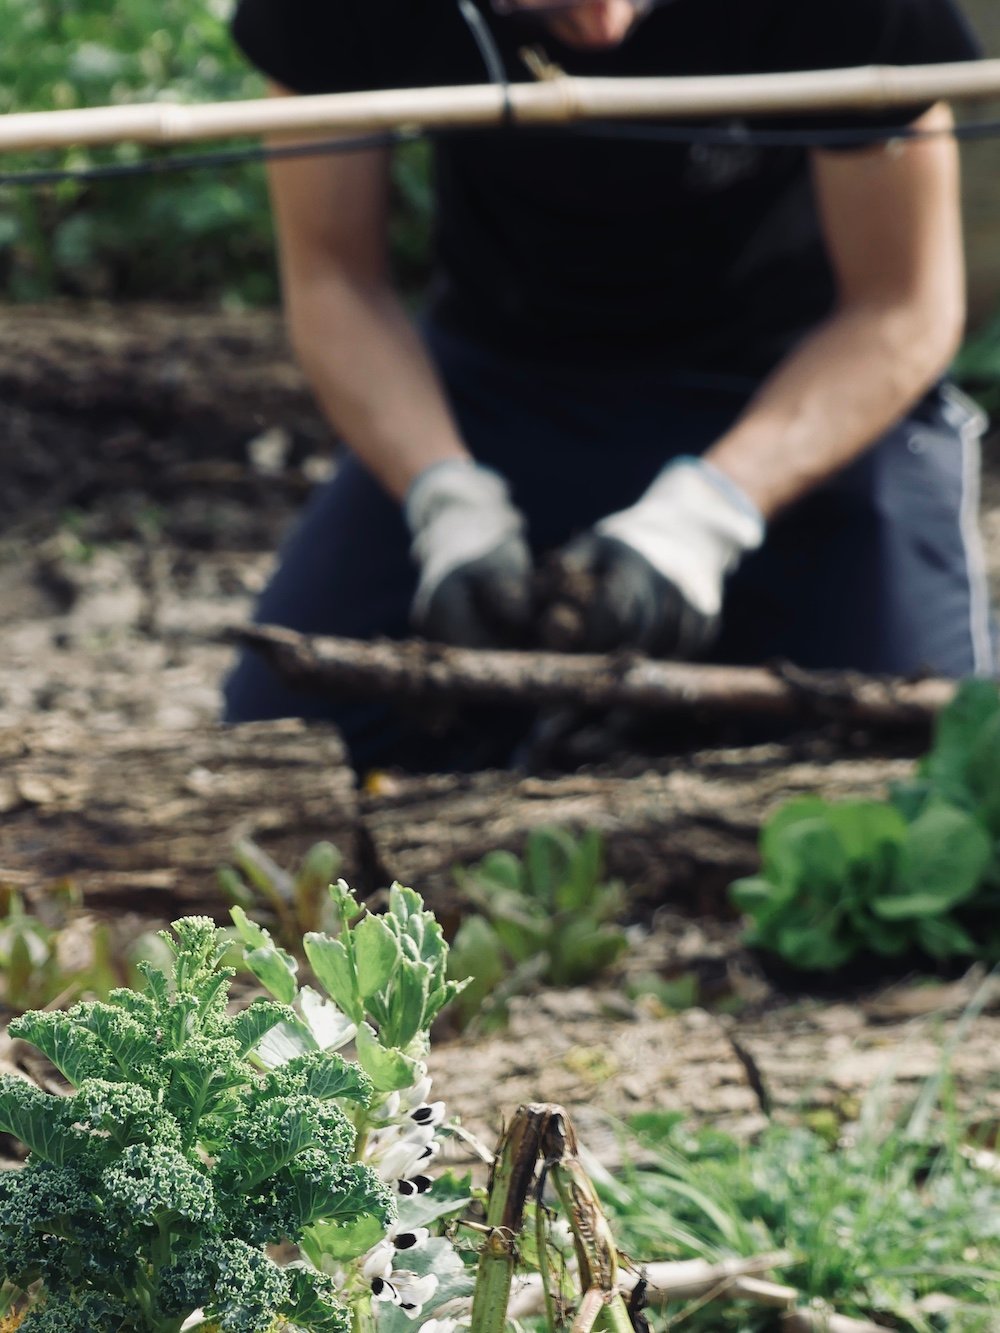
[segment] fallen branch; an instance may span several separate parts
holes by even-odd
[[[925,728],[954,695],[954,682],[932,678],[914,681],[846,673],[807,672],[792,668],[736,667],[656,661],[633,654],[607,656],[518,651],[487,651],[447,647],[416,641],[366,641],[304,635],[277,626],[245,626],[232,631],[236,641],[260,653],[287,682],[303,690],[331,697],[362,696],[431,703],[480,703],[613,708],[618,707],[658,714],[705,709],[715,714],[754,715],[806,720],[841,720],[866,726]]]
[[[813,1309],[799,1309],[790,1312],[782,1318],[782,1333],[886,1333],[886,1326],[866,1320],[861,1320]]]
[[[658,1305],[671,1301],[689,1301],[707,1297],[748,1300],[755,1303],[787,1310],[796,1303],[800,1293],[791,1288],[760,1280],[756,1275],[794,1263],[794,1257],[787,1251],[744,1259],[730,1259],[713,1264],[703,1260],[652,1263],[642,1266],[641,1275],[647,1283],[646,1297],[650,1304]],[[532,1274],[516,1285],[508,1310],[508,1318],[518,1319],[539,1314],[544,1310],[542,1282],[538,1275]],[[639,1280],[639,1273],[621,1271],[618,1284],[625,1294],[630,1294]]]

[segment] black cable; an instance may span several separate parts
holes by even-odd
[[[585,124],[576,123],[565,127],[575,133],[590,134],[598,137],[645,141],[772,148],[836,148],[867,147],[899,141],[919,141],[947,138],[968,141],[1000,137],[1000,120],[972,122],[934,129],[921,129],[913,126],[849,127],[810,130],[805,127],[787,130],[750,128],[742,122],[711,126],[695,126],[652,124],[632,121],[595,121]]]
[[[963,142],[1000,137],[1000,120],[989,120],[930,130],[907,127],[876,127],[806,130],[752,129],[742,124],[717,126],[653,125],[631,121],[591,121],[558,127],[544,126],[544,133],[564,132],[619,140],[772,148],[828,148],[863,147],[900,140],[918,141],[952,137]],[[444,132],[411,130],[390,131],[290,145],[263,145],[206,153],[148,157],[132,163],[109,163],[83,168],[42,168],[0,173],[0,188],[48,186],[67,182],[79,183],[223,168],[245,164],[320,156],[392,146],[421,139],[473,134],[477,129],[455,129]]]
[[[195,154],[176,154],[160,158],[150,157],[128,163],[107,163],[85,168],[42,168],[0,174],[0,187],[52,185],[68,181],[87,182],[198,170],[213,169],[245,164],[320,156],[392,146],[422,137],[418,130],[380,132],[348,138],[339,138],[292,145],[256,145],[243,148]]]
[[[515,120],[509,79],[502,55],[485,19],[472,0],[457,0],[458,8],[475,42],[486,69],[489,81],[500,89],[503,97],[503,126],[511,126]]]

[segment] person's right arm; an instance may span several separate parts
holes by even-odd
[[[362,464],[400,504],[412,539],[412,554],[420,572],[411,611],[412,623],[429,638],[476,647],[522,641],[531,612],[531,563],[521,514],[512,504],[505,479],[490,469],[475,464],[464,444],[433,363],[392,286],[388,260],[389,150],[381,149],[272,161],[269,168],[287,327],[295,353],[329,422]],[[290,95],[273,85],[274,95]]]
[[[378,149],[270,162],[269,173],[287,325],[295,353],[328,420],[354,453],[392,495],[402,502],[414,479],[434,463],[468,457],[434,368],[391,283],[388,262],[389,149]],[[272,84],[273,95],[289,95]]]

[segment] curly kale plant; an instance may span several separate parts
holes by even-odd
[[[31,1295],[23,1333],[179,1333],[181,1327],[212,1327],[231,1333],[263,1333],[287,1323],[317,1333],[347,1333],[350,1321],[333,1278],[302,1265],[278,1266],[266,1246],[298,1238],[321,1222],[385,1232],[396,1218],[392,1194],[370,1167],[355,1160],[355,1128],[341,1106],[366,1108],[373,1086],[362,1070],[324,1049],[305,1052],[267,1074],[250,1055],[263,1037],[292,1016],[284,1005],[261,999],[235,1017],[225,1012],[231,972],[219,965],[228,945],[210,919],[188,917],[163,934],[173,954],[171,975],[145,964],[146,991],[115,990],[107,1003],[81,1003],[67,1013],[29,1013],[11,1024],[11,1035],[31,1042],[55,1064],[76,1090],[68,1097],[53,1096],[15,1077],[0,1078],[0,1128],[22,1140],[31,1151],[25,1169],[0,1175],[0,1281]]]

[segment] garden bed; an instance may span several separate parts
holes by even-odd
[[[441,1046],[434,1060],[455,1109],[478,1128],[495,1129],[502,1108],[526,1099],[560,1099],[591,1116],[668,1106],[747,1132],[760,1124],[763,1102],[788,1112],[802,1105],[847,1115],[859,1093],[896,1057],[903,1086],[926,1073],[968,991],[908,991],[904,1013],[889,1014],[873,980],[809,1002],[793,996],[744,952],[725,904],[725,885],[753,868],[758,823],[781,800],[800,792],[877,795],[909,765],[905,754],[874,751],[864,738],[823,736],[549,778],[487,773],[474,779],[387,777],[373,791],[357,791],[334,735],[285,724],[225,733],[212,728],[229,653],[219,630],[245,620],[281,535],[311,484],[334,465],[327,436],[286,353],[276,315],[184,315],[162,310],[96,307],[7,310],[0,368],[0,616],[0,877],[36,895],[61,878],[75,879],[95,911],[145,924],[198,908],[225,913],[213,872],[236,836],[251,836],[286,865],[320,837],[332,837],[345,856],[344,873],[368,893],[395,875],[420,887],[446,921],[455,901],[451,867],[501,845],[517,850],[529,829],[551,822],[604,831],[611,870],[625,879],[642,936],[629,962],[668,980],[688,978],[691,1010],[673,1017],[654,996],[626,999],[623,984],[514,1003],[509,1032]],[[987,1012],[970,1028],[955,1058],[962,1104],[1000,1118],[1000,1018]],[[1000,476],[988,476],[983,509],[991,572],[1000,572]],[[914,1035],[912,1006],[944,1012]],[[711,1010],[720,1003],[738,1011],[728,1019]]]

